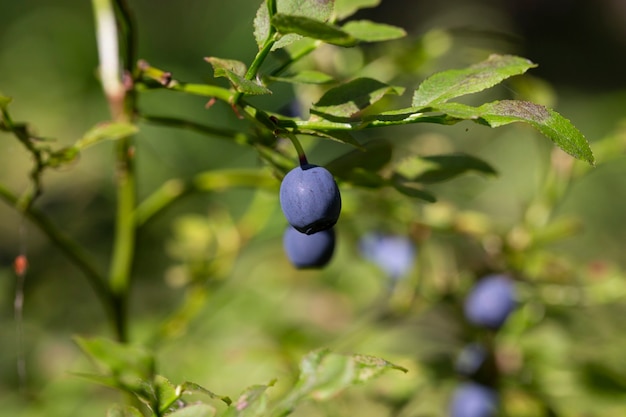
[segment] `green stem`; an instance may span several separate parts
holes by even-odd
[[[304,150],[300,142],[297,138],[296,135],[290,132],[286,132],[285,134],[290,140],[294,146],[298,155],[299,159],[300,166],[307,165],[308,161]]]
[[[102,84],[109,103],[113,120],[121,122],[133,122],[136,106],[136,93],[134,85],[136,69],[135,26],[129,8],[124,0],[92,0],[95,14]],[[136,227],[134,217],[136,202],[136,182],[134,164],[134,147],[132,137],[127,137],[118,141],[116,149],[116,177],[117,199],[116,219],[112,258],[109,271],[109,288],[112,295],[112,306],[114,313],[114,325],[118,340],[122,342],[128,341],[128,321],[127,308],[136,238]],[[120,54],[118,50],[120,43],[124,52],[123,66],[124,74],[120,74],[119,67]],[[123,35],[120,40],[119,33]]]

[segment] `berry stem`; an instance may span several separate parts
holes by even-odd
[[[286,132],[286,136],[290,139],[295,148],[298,155],[299,161],[301,167],[308,164],[308,161],[304,150],[300,142],[297,138],[296,135],[290,132]]]

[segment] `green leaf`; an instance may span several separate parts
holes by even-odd
[[[406,36],[406,31],[403,29],[395,26],[373,22],[366,20],[361,20],[357,21],[351,21],[345,24],[341,29],[346,32],[358,40],[365,42],[377,42],[391,40],[401,38]]]
[[[335,15],[338,20],[342,20],[352,15],[360,9],[376,7],[380,4],[380,0],[335,0]]]
[[[354,46],[358,41],[348,33],[342,30],[338,27],[322,21],[313,19],[307,17],[282,14],[278,13],[271,20],[271,24],[275,27],[278,32],[284,35],[291,34],[295,34],[309,38],[321,40],[327,43],[345,47]]]
[[[216,399],[221,401],[228,405],[232,404],[232,400],[227,396],[222,396],[215,393],[195,383],[187,381],[183,383],[180,387],[181,391],[185,392],[198,393],[206,395],[213,399]]]
[[[12,99],[11,97],[5,96],[0,93],[0,110],[6,110],[6,109],[10,103],[11,103]]]
[[[212,57],[208,57],[204,59],[213,66],[215,77],[224,77],[228,79],[233,87],[240,92],[249,95],[255,95],[272,94],[271,90],[270,90],[254,81],[249,80],[244,77],[247,69],[244,63],[236,60],[231,60]]]
[[[529,124],[546,136],[567,153],[592,165],[594,164],[594,157],[588,142],[582,133],[568,120],[555,111],[535,103],[513,100],[503,100],[485,104],[479,107],[473,107],[455,103],[450,103],[435,107],[436,109],[456,118],[473,120],[478,123],[486,124],[492,127],[497,127],[516,122],[524,122]]]
[[[116,404],[109,408],[107,411],[106,417],[143,417],[143,415],[137,408],[127,405],[122,405]]]
[[[401,87],[391,86],[375,79],[367,78],[358,78],[331,89],[324,94],[311,110],[312,113],[319,115],[330,120],[343,121],[355,115],[378,101],[384,96],[388,94],[392,94],[401,95],[405,90]]]
[[[418,159],[411,158],[399,167],[395,169],[404,176],[412,177],[412,181],[427,184],[445,181],[452,179],[469,171],[473,171],[495,176],[497,173],[493,167],[484,161],[476,157],[461,153],[452,154],[423,156]],[[412,173],[406,172],[415,169],[419,173]]]
[[[389,369],[407,371],[403,368],[381,359],[365,355],[345,355],[333,353],[328,350],[318,350],[305,355],[300,365],[300,376],[293,390],[281,404],[280,408],[287,410],[293,409],[298,402],[306,398],[312,398],[318,400],[326,400],[335,396],[350,386],[357,385],[367,381]]]
[[[125,122],[107,122],[105,123],[101,123],[92,128],[80,139],[72,146],[77,150],[82,150],[105,140],[117,140],[125,138],[137,133],[138,131],[138,127],[131,123]]]
[[[155,403],[161,414],[167,411],[180,397],[182,393],[166,378],[160,375],[156,375],[152,383],[154,391]]]
[[[323,22],[327,22],[333,14],[333,0],[277,0],[277,13],[288,15],[305,17]],[[254,34],[260,50],[270,35],[270,17],[265,0],[260,6],[254,20]],[[301,38],[295,34],[284,36],[276,42],[272,49],[275,50],[286,46]]]
[[[216,415],[216,410],[212,406],[205,404],[191,404],[193,405],[188,405],[170,414],[167,414],[167,417],[212,417]]]
[[[525,58],[508,55],[491,55],[487,60],[464,69],[443,71],[430,77],[423,82],[414,93],[412,105],[416,107],[425,107],[445,102],[449,99],[481,91],[495,85],[512,76],[525,73],[529,69],[537,66]]]
[[[261,417],[265,415],[267,409],[268,401],[266,390],[274,385],[275,381],[271,381],[268,385],[255,385],[248,388],[244,391],[233,405],[229,407],[223,415],[223,417]]]
[[[395,175],[390,184],[399,192],[409,197],[415,198],[429,202],[436,202],[435,196],[428,192],[420,188],[420,184],[406,180],[400,176]]]
[[[277,77],[269,77],[273,80],[297,84],[324,84],[329,83],[334,81],[333,77],[327,74],[317,71],[309,70],[305,70],[294,74]]]
[[[114,378],[117,386],[127,387],[131,390],[140,390],[146,381],[151,381],[153,377],[155,364],[153,355],[142,347],[118,343],[108,339],[102,338],[84,339],[86,338],[76,338],[76,342],[86,355],[96,363],[100,368],[105,376]]]
[[[398,370],[404,373],[409,371],[405,368],[394,364],[381,358],[373,356],[360,354],[356,354],[351,357],[356,365],[356,369],[354,381],[356,383],[364,383],[378,376],[382,373],[388,370]]]

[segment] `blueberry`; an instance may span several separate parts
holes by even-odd
[[[460,385],[454,392],[451,400],[450,409],[450,417],[492,417],[496,415],[498,399],[496,392],[492,389],[483,385],[472,382],[467,382]]]
[[[407,237],[398,235],[388,235],[377,233],[372,233],[363,237],[360,242],[360,249],[363,257],[373,262],[377,265],[392,279],[397,279],[408,273],[413,265],[416,251],[414,245]]]
[[[339,217],[341,209],[341,196],[337,185],[331,173],[325,168],[310,164],[305,164],[290,171],[284,178],[280,187],[280,202],[282,210],[290,225],[302,233],[311,234],[328,229],[335,225]]]
[[[300,269],[319,268],[324,266],[331,260],[335,246],[335,233],[333,228],[325,230],[309,235],[302,233],[290,226],[285,231],[283,238],[283,246],[289,260],[296,268]]]
[[[477,283],[466,298],[464,306],[466,318],[475,325],[495,330],[501,327],[516,306],[514,285],[511,279],[505,275],[497,275],[493,274],[484,278]]]

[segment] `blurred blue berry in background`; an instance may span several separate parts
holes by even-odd
[[[489,275],[477,282],[465,300],[464,307],[465,315],[468,320],[475,325],[495,330],[499,329],[504,323],[516,306],[514,282],[507,276],[495,274]]]
[[[482,345],[478,343],[471,343],[463,348],[459,355],[455,364],[455,369],[459,374],[470,377],[475,375],[487,359],[488,353],[487,349]]]
[[[394,235],[388,235],[380,233],[371,233],[364,236],[360,242],[360,250],[363,257],[368,260],[374,263],[384,271],[388,276],[394,280],[401,278],[409,272],[413,266],[416,254],[416,248],[412,241],[406,236]]]
[[[450,417],[492,417],[496,415],[498,399],[496,391],[490,388],[480,384],[472,382],[465,382],[457,387],[453,394],[450,405]]]

